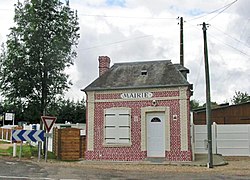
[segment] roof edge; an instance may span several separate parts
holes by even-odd
[[[80,90],[86,92],[89,91],[99,91],[114,90],[120,90],[135,89],[140,89],[155,88],[161,88],[176,87],[183,87],[187,86],[187,87],[191,85],[192,84],[177,84],[173,85],[162,85],[154,86],[156,85],[152,86],[141,86],[133,87],[135,86],[119,87],[103,88],[88,88],[88,87],[84,89],[82,89]]]

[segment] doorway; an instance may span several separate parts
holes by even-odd
[[[165,157],[165,120],[164,113],[147,113],[147,156],[150,157]]]

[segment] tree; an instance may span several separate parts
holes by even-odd
[[[235,91],[235,95],[233,96],[232,101],[231,99],[232,104],[238,104],[250,101],[250,97],[247,92],[243,92],[245,93],[239,91]]]
[[[199,101],[194,99],[195,100],[191,100],[190,103],[190,109],[192,110],[200,108],[200,106]]]
[[[39,113],[45,113],[46,107],[55,100],[57,95],[62,95],[69,87],[70,83],[68,80],[68,75],[64,72],[65,68],[73,64],[73,60],[76,56],[75,46],[77,46],[79,37],[79,27],[77,13],[71,10],[67,0],[65,5],[59,1],[61,0],[25,0],[22,4],[19,0],[15,6],[15,12],[14,21],[16,25],[10,29],[6,44],[6,50],[3,48],[0,58],[0,90],[2,90],[2,94],[14,104],[19,101],[25,107],[38,106],[35,108],[39,109]]]
[[[84,99],[80,101],[75,102],[72,100],[67,99],[67,100],[60,98],[54,103],[54,104],[49,107],[48,108],[48,112],[53,115],[56,116],[57,116],[57,122],[59,123],[63,123],[66,121],[74,123],[85,123],[86,121],[85,117],[86,111],[86,109]]]
[[[87,123],[86,122],[86,116],[85,118],[86,114],[86,108],[85,103],[83,98],[81,101],[78,100],[75,107],[75,122]]]
[[[68,100],[62,99],[61,97],[59,98],[55,98],[57,99],[48,105],[47,110],[48,114],[52,115],[57,117],[57,122],[59,123],[63,123],[66,121],[74,123],[85,123],[86,121],[85,117],[86,111],[85,103],[83,98],[81,101],[74,102],[73,100],[66,99]],[[29,123],[39,123],[39,122],[41,118],[39,112],[37,108],[38,105],[34,102],[33,103],[29,103],[28,106],[22,106],[21,102],[16,102],[15,106],[7,99],[0,103],[0,117],[2,112],[14,112],[15,114],[15,121],[17,122],[21,121],[25,121]]]
[[[79,100],[75,103],[74,101],[67,99],[69,100],[64,100],[60,102],[60,106],[58,114],[58,122],[62,122],[64,123],[66,121],[74,123],[84,123],[86,122],[85,118],[86,110],[84,102],[84,100],[79,101]]]
[[[216,102],[212,102],[210,103],[211,107],[211,108],[215,108],[219,106]],[[201,106],[205,108],[206,107],[206,103],[205,103]]]

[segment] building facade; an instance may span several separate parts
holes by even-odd
[[[186,68],[171,63],[171,61],[157,61],[139,62],[115,64],[109,69],[110,59],[106,56],[99,56],[99,77],[92,83],[84,89],[87,96],[87,111],[86,115],[87,133],[87,146],[85,156],[86,160],[103,160],[126,161],[138,161],[147,159],[149,157],[158,157],[170,161],[192,161],[192,155],[190,129],[190,109],[189,105],[190,95],[190,85],[186,80],[185,76],[188,71]]]

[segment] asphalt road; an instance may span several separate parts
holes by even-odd
[[[39,163],[32,161],[21,160],[10,158],[0,157],[0,178],[5,180],[14,179],[18,180],[22,179],[27,180],[58,180],[56,179],[69,180],[79,179],[88,180],[123,180],[127,179],[131,180],[154,179],[158,180],[165,179],[183,180],[189,179],[196,180],[200,179],[205,180],[209,179],[214,180],[221,180],[223,179],[234,180],[238,179],[243,180],[250,179],[250,176],[234,175],[229,175],[217,173],[197,173],[193,172],[191,173],[173,172],[165,171],[161,172],[153,171],[119,170],[96,168],[85,166],[78,166],[64,165],[53,163]]]

